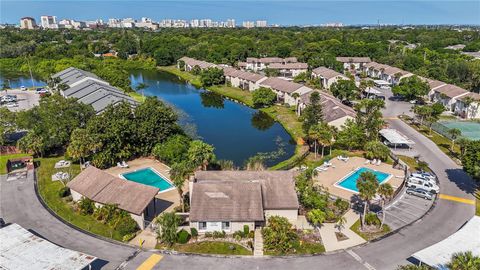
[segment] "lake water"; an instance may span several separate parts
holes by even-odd
[[[6,83],[10,88],[14,89],[19,88],[22,86],[29,87],[33,87],[31,86],[37,87],[46,86],[46,83],[38,79],[34,78],[33,77],[33,82],[32,79],[28,76],[4,76],[4,74],[0,74],[0,89],[3,88],[4,83]]]
[[[148,86],[142,91],[145,96],[155,96],[173,106],[179,111],[181,124],[189,134],[197,137],[214,146],[217,159],[231,160],[238,166],[242,166],[247,159],[259,153],[264,153],[268,158],[266,164],[270,166],[287,159],[294,154],[295,145],[290,136],[280,124],[264,113],[227,99],[217,94],[202,89],[198,89],[190,84],[174,75],[165,72],[151,71],[133,71],[130,76],[134,88],[140,83],[144,83]]]

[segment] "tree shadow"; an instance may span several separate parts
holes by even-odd
[[[461,169],[447,169],[445,171],[449,180],[457,185],[457,187],[461,189],[463,191],[469,194],[475,194],[475,191],[477,186],[473,178]]]

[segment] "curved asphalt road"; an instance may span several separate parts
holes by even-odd
[[[474,215],[474,205],[439,199],[435,208],[420,221],[404,228],[394,235],[370,244],[333,254],[307,257],[267,258],[226,258],[191,255],[164,255],[162,260],[158,263],[155,269],[264,269],[388,269],[395,269],[397,265],[408,263],[407,258],[417,251],[442,240],[456,231]],[[14,222],[34,231],[49,240],[59,245],[96,256],[108,263],[102,268],[112,269],[120,266],[129,269],[135,269],[152,253],[144,251],[139,253],[129,262],[121,264],[135,252],[134,248],[113,244],[81,233],[67,226],[56,219],[47,212],[38,201],[34,193],[33,180],[6,182],[3,177],[0,182],[0,216],[4,218],[6,222]],[[462,171],[461,167],[455,164],[451,159],[438,149],[434,143],[405,124],[400,120],[388,119],[390,126],[400,131],[411,138],[416,143],[415,148],[438,176],[440,183],[440,193],[473,200],[474,185],[472,179]],[[408,104],[394,103],[387,102],[388,110],[384,113],[386,117],[393,117],[408,110]]]

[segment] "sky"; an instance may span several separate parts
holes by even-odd
[[[258,1],[248,0],[204,1],[200,0],[140,1],[133,1],[119,0],[113,1],[95,0],[66,0],[48,1],[0,0],[0,23],[11,23],[18,24],[21,17],[29,16],[35,18],[38,22],[41,15],[55,15],[59,19],[66,18],[80,20],[87,20],[132,17],[138,19],[142,17],[149,17],[157,21],[167,18],[178,19],[209,18],[215,20],[235,19],[239,25],[243,20],[255,20],[266,19],[269,24],[290,25],[316,25],[333,22],[340,22],[347,25],[368,24],[421,24],[473,24],[480,25],[480,1],[444,0],[406,0],[402,1],[386,0],[363,1],[357,0],[344,0],[330,1],[316,0],[282,1],[270,0]]]

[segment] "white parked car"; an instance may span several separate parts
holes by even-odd
[[[436,182],[436,178],[433,176],[422,174],[417,173],[413,173],[409,176],[412,177],[418,178],[420,179],[424,179],[429,181],[433,181],[434,183]]]
[[[26,91],[28,89],[24,86],[22,86],[19,88],[23,91]]]
[[[7,103],[6,106],[6,107],[10,107],[10,108],[14,107],[18,107],[18,103],[14,102],[9,102],[11,103]]]
[[[422,179],[412,177],[410,178],[409,178],[406,185],[410,188],[421,188],[429,192],[434,193],[438,193],[439,191],[439,186],[434,183],[433,183],[430,181],[426,181]]]
[[[419,177],[418,176],[425,178],[432,179],[436,179],[436,176],[426,172],[415,172],[417,173],[412,173],[412,177],[413,176]]]
[[[406,191],[406,193],[412,195],[423,198],[426,200],[432,200],[433,198],[432,194],[429,192],[421,188],[408,188]]]
[[[411,176],[407,179],[412,180],[418,180],[433,183],[431,184],[436,184],[436,180],[434,179],[427,178],[421,177]]]

